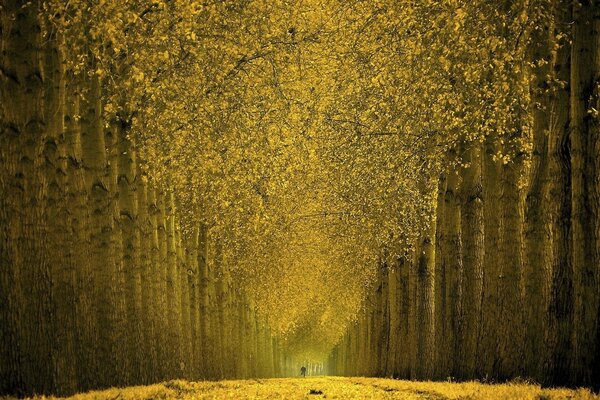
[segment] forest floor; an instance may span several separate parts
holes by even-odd
[[[570,390],[564,389],[543,389],[535,385],[515,383],[491,385],[472,382],[460,383],[436,382],[418,382],[388,379],[349,377],[310,377],[304,378],[261,379],[209,382],[211,381],[190,382],[178,380],[153,385],[111,389],[80,394],[70,398],[80,400],[187,399],[372,399],[421,399],[434,400],[457,399],[465,400],[522,399],[540,400],[561,399],[600,399],[600,396],[591,394],[587,389]]]

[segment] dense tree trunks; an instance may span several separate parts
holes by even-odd
[[[462,180],[460,192],[461,212],[461,229],[463,264],[462,297],[461,316],[463,325],[461,329],[460,340],[461,345],[460,376],[467,378],[474,376],[478,355],[478,338],[481,315],[481,306],[483,286],[483,257],[484,253],[483,238],[483,212],[481,172],[481,147],[479,143],[473,143],[466,152],[465,159],[467,166],[462,172]]]
[[[588,385],[592,383],[591,367],[599,350],[596,340],[596,322],[600,293],[599,247],[600,233],[599,207],[600,201],[600,174],[598,158],[600,147],[600,136],[597,110],[600,80],[600,6],[596,0],[584,0],[573,3],[570,103],[572,201],[572,259],[575,307],[573,334],[573,353],[572,370],[574,382]]]
[[[550,183],[549,196],[552,201],[548,204],[549,221],[552,240],[552,261],[550,266],[552,275],[548,312],[547,345],[548,355],[545,364],[544,382],[548,384],[568,385],[570,381],[572,346],[571,334],[573,323],[573,274],[571,258],[571,250],[572,244],[570,220],[571,216],[571,147],[569,129],[569,113],[570,45],[562,39],[553,55],[554,78],[559,82],[554,89],[551,101],[551,115],[549,138],[549,175],[555,177]],[[554,38],[566,28],[571,20],[570,2],[557,0],[554,5],[555,21]]]
[[[137,159],[130,132],[130,116],[120,113],[107,115],[103,109],[110,95],[93,46],[86,47],[82,65],[73,66],[56,21],[39,20],[44,15],[39,2],[6,1],[0,6],[0,130],[0,395],[69,394],[101,387],[147,383],[174,377],[228,377],[279,374],[282,355],[268,328],[249,307],[250,298],[237,299],[239,289],[229,275],[216,271],[228,269],[221,257],[207,275],[207,233],[204,227],[184,239],[173,197],[148,184]],[[246,324],[256,326],[250,334],[263,353],[248,344]],[[219,329],[207,340],[210,328]],[[84,26],[84,35],[91,35],[89,26]],[[121,108],[126,109],[128,99],[122,99]]]

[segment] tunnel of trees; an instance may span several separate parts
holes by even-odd
[[[0,394],[70,394],[95,388],[143,384],[178,378],[193,380],[297,375],[300,364],[310,365],[312,373],[408,378],[504,381],[522,376],[550,386],[600,386],[600,3],[596,0],[237,0],[131,0],[0,0]]]

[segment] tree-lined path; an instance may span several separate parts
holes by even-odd
[[[419,380],[508,382],[518,378],[548,386],[600,388],[600,0],[0,0],[0,395],[58,395],[184,379],[188,381],[285,377],[296,377],[304,365],[310,375],[364,376]],[[324,380],[333,393],[357,382],[352,379]],[[363,393],[380,389],[370,380]]]

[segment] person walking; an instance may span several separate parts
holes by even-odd
[[[306,377],[306,367],[304,366],[302,366],[300,370],[301,374],[301,376]]]

